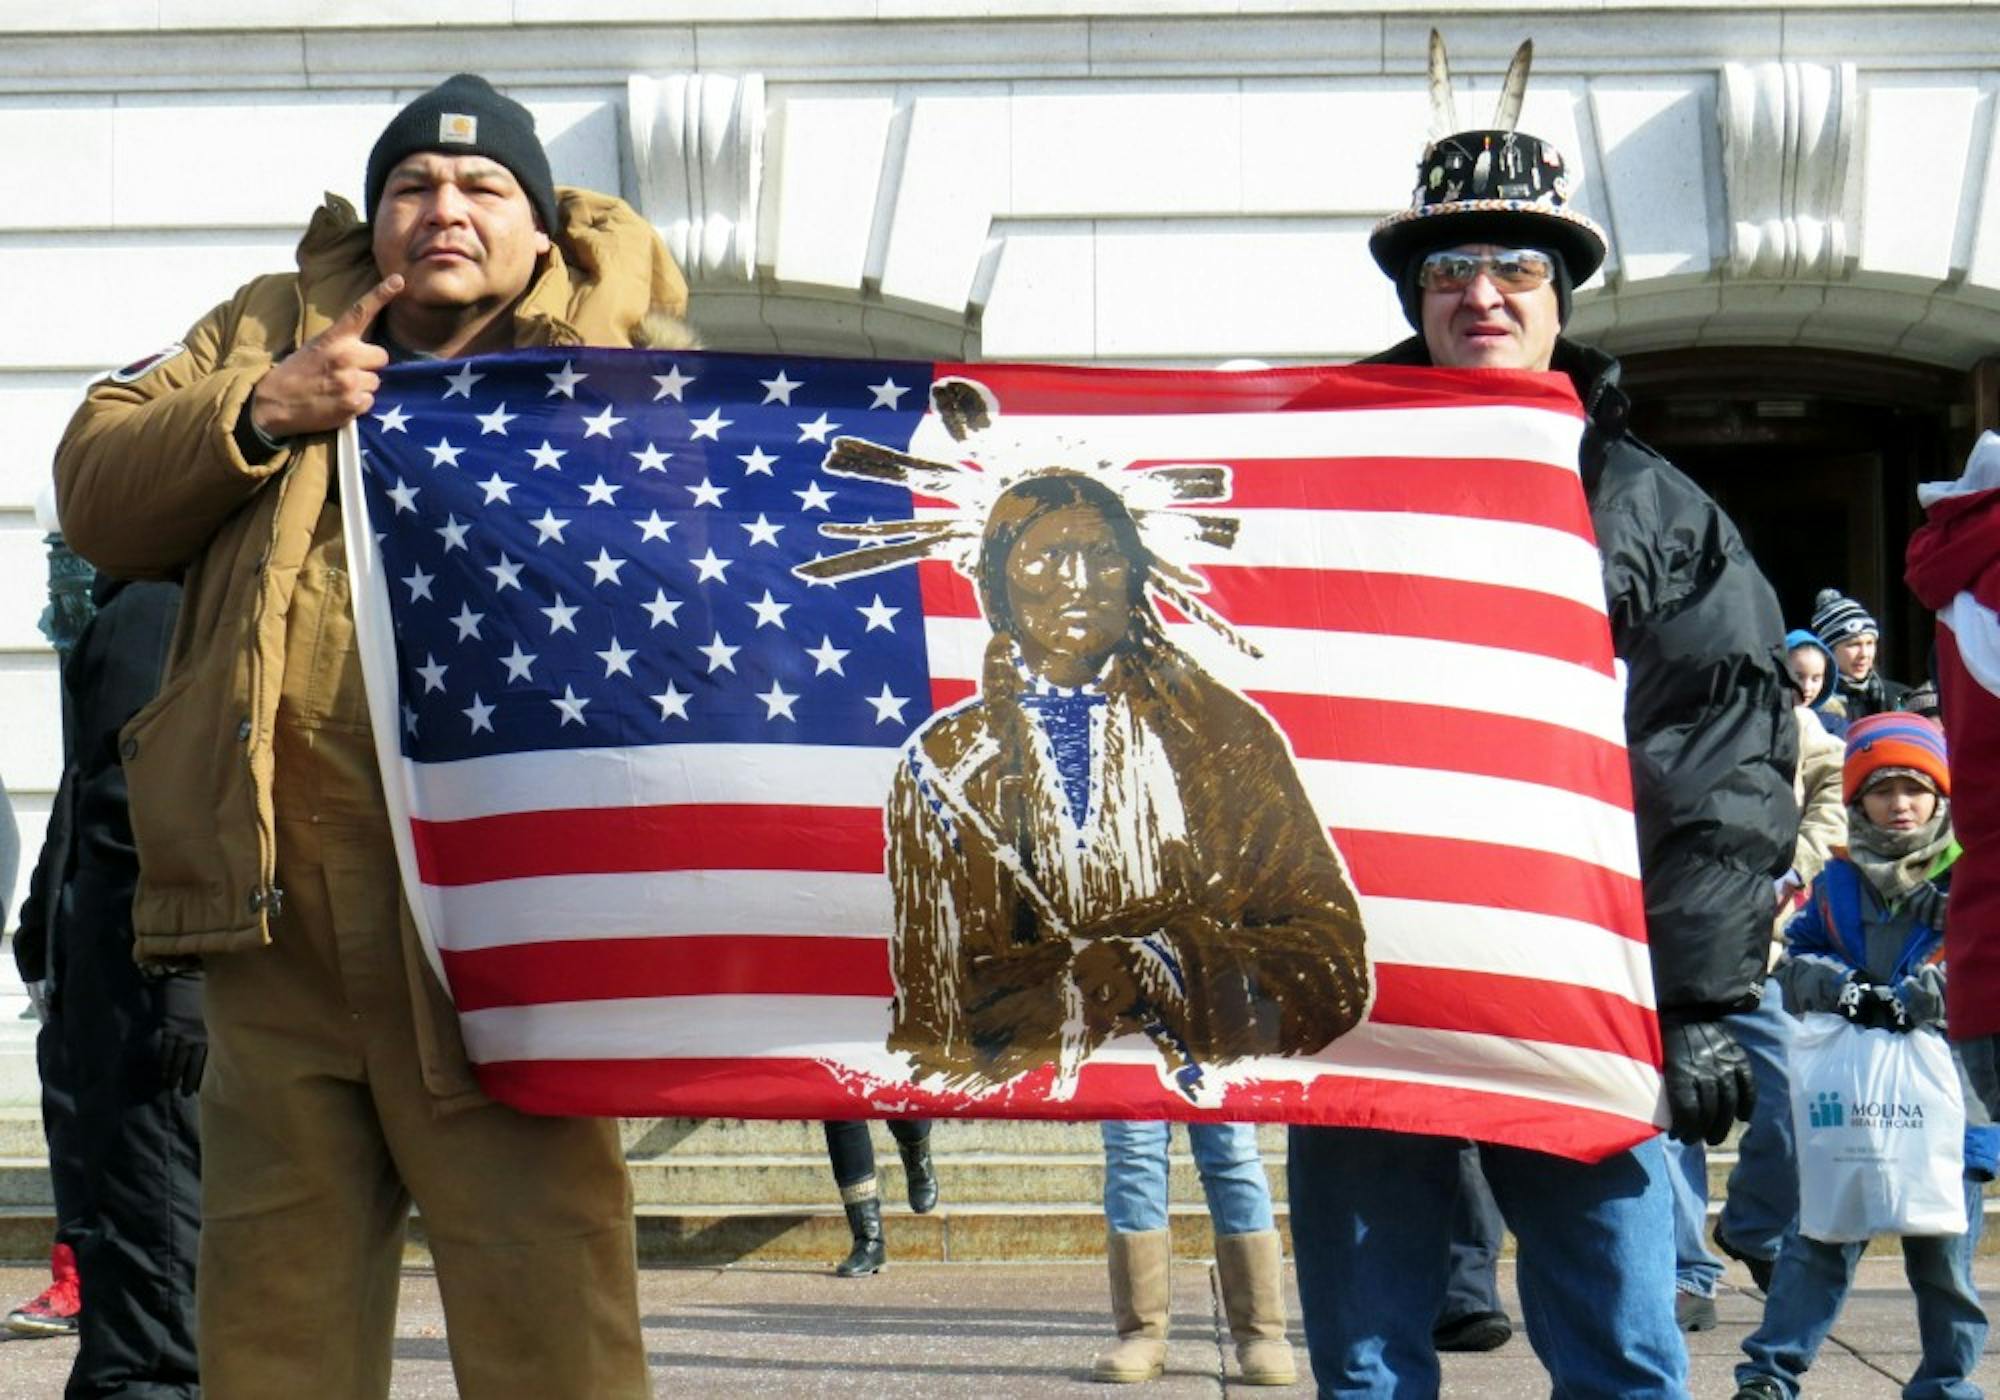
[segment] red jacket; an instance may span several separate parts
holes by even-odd
[[[1979,441],[1958,481],[1928,485],[1921,492],[1928,510],[1927,522],[1912,536],[1907,553],[1906,582],[1923,604],[1938,614],[1936,670],[1953,780],[1953,825],[1965,853],[1955,869],[1946,928],[1947,1018],[1950,1036],[1960,1040],[2000,1033],[2000,434],[1988,432]]]

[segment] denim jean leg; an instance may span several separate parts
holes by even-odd
[[[1738,1159],[1730,1174],[1717,1226],[1734,1247],[1761,1258],[1774,1258],[1798,1208],[1797,1177],[1790,1106],[1788,1055],[1798,1022],[1784,1011],[1776,979],[1767,979],[1759,1007],[1727,1018],[1730,1032],[1749,1059],[1757,1096],[1749,1124],[1738,1142]]]
[[[1168,1184],[1169,1124],[1155,1121],[1103,1121],[1100,1126],[1105,1152],[1104,1207],[1109,1228],[1119,1233],[1134,1233],[1168,1228]]]
[[[1983,1392],[1969,1379],[1984,1350],[1988,1326],[1971,1271],[1981,1232],[1982,1193],[1978,1182],[1965,1182],[1969,1229],[1964,1235],[1946,1237],[1909,1237],[1902,1240],[1906,1275],[1914,1293],[1923,1359],[1903,1392],[1904,1400],[1975,1400]]]
[[[1453,1200],[1458,1181],[1458,1140],[1365,1129],[1294,1127],[1290,1130],[1287,1163],[1293,1243],[1305,1335],[1319,1396],[1359,1400],[1434,1400],[1440,1385],[1439,1362],[1430,1337],[1447,1274]]]
[[[1707,1158],[1704,1144],[1669,1140],[1664,1144],[1673,1198],[1675,1255],[1675,1287],[1682,1292],[1713,1298],[1724,1267],[1723,1262],[1706,1247],[1705,1231],[1707,1212]]]
[[[1687,1373],[1686,1347],[1675,1318],[1672,1186],[1662,1138],[1655,1136],[1622,1153],[1588,1164],[1516,1148],[1483,1146],[1483,1165],[1495,1198],[1517,1241],[1517,1266],[1523,1316],[1530,1341],[1552,1378],[1552,1396],[1565,1400],[1685,1396]]]
[[[1459,1152],[1459,1179],[1450,1246],[1450,1267],[1446,1291],[1436,1322],[1441,1327],[1475,1315],[1502,1312],[1495,1269],[1503,1241],[1504,1224],[1482,1171],[1478,1146],[1466,1142]]]
[[[1187,1125],[1193,1157],[1204,1189],[1215,1235],[1224,1236],[1271,1230],[1274,1223],[1268,1180],[1258,1147],[1256,1126],[1250,1123],[1191,1123]]]
[[[1793,1230],[1788,1232],[1777,1255],[1761,1324],[1741,1345],[1748,1360],[1735,1369],[1739,1384],[1755,1375],[1779,1383],[1788,1397],[1797,1396],[1800,1383],[1837,1318],[1865,1243],[1832,1244],[1808,1239]]]

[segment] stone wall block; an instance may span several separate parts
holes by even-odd
[[[1876,77],[1866,88],[1863,104],[1864,140],[1860,202],[1862,211],[1857,275],[1910,278],[1936,285],[1952,275],[1977,110],[1982,96],[1975,78],[1942,75],[1892,80]]]
[[[780,102],[766,144],[767,161],[758,215],[758,269],[782,282],[855,291],[863,282],[894,101],[890,96],[825,97],[798,95]]]
[[[1003,92],[969,95],[919,95],[910,102],[907,134],[887,235],[879,286],[883,296],[962,317],[970,304],[995,217],[1011,212],[1011,123],[1008,96]]]
[[[1603,157],[1599,183],[1615,219],[1624,281],[1634,283],[1668,277],[1701,277],[1711,272],[1711,204],[1704,145],[1706,86],[1697,78],[1599,80],[1589,85],[1590,106]]]

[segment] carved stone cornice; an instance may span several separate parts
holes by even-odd
[[[765,104],[763,75],[690,72],[656,77],[635,74],[628,79],[627,116],[641,211],[660,231],[690,281],[753,281],[756,273],[757,217],[764,154]]]
[[[1718,103],[1722,163],[1729,229],[1728,270],[1741,278],[1842,277],[1848,252],[1848,233],[1844,219],[1858,119],[1856,65],[1774,62],[1724,65]]]

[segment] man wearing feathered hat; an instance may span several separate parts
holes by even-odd
[[[1796,817],[1790,779],[1797,756],[1777,602],[1726,516],[1694,484],[1631,434],[1615,360],[1562,336],[1573,289],[1595,273],[1607,253],[1603,231],[1570,204],[1570,171],[1554,146],[1514,129],[1530,51],[1517,52],[1492,130],[1455,131],[1441,45],[1432,35],[1433,128],[1412,206],[1377,225],[1369,244],[1418,333],[1374,362],[1471,370],[1565,372],[1577,388],[1587,419],[1579,461],[1602,561],[1614,646],[1628,676],[1626,727],[1671,1130],[1679,1140],[1719,1142],[1753,1100],[1751,1067],[1729,1031],[1729,1015],[1758,1005],[1774,908],[1772,880],[1789,865]],[[1453,1139],[1372,1130],[1293,1127],[1289,1155],[1291,1213],[1308,1344],[1322,1395],[1432,1394],[1440,1375],[1431,1331],[1444,1287],[1459,1143]],[[1531,1340],[1562,1394],[1683,1395],[1687,1363],[1675,1316],[1674,1214],[1666,1144],[1657,1137],[1593,1165],[1491,1144],[1480,1148],[1486,1175],[1519,1245],[1519,1285]]]

